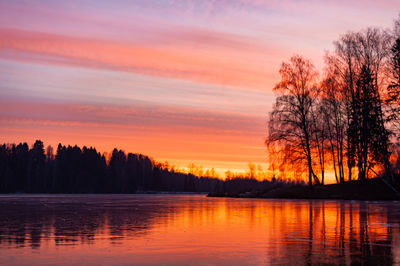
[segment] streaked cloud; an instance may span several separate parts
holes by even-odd
[[[230,49],[212,50],[207,51],[199,49],[193,50],[178,46],[160,47],[156,45],[139,45],[70,37],[59,35],[13,29],[0,29],[0,41],[1,57],[12,57],[16,59],[52,64],[61,64],[94,68],[133,72],[149,75],[170,77],[222,85],[252,88],[265,88],[265,84],[272,78],[257,61],[248,61],[249,56],[238,55]],[[216,37],[215,33],[203,32],[194,34],[185,34],[187,40],[203,41],[210,44],[216,43],[220,46],[228,46],[232,43],[236,50],[240,48],[236,46],[246,46],[241,42],[232,40],[232,38]],[[250,47],[247,53],[257,56]],[[173,34],[167,38],[174,38]]]
[[[236,113],[217,111],[207,111],[203,109],[183,107],[152,105],[121,106],[101,105],[61,104],[20,101],[0,101],[0,111],[2,114],[1,121],[10,123],[22,121],[42,121],[56,125],[75,126],[96,126],[103,125],[108,127],[119,126],[130,126],[138,128],[148,128],[152,130],[162,130],[165,132],[174,132],[178,130],[182,132],[202,134],[206,132],[210,134],[242,135],[246,135],[261,131],[264,126],[262,119],[259,115],[253,116]]]

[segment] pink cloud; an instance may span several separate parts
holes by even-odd
[[[220,49],[203,50],[185,46],[176,46],[140,45],[88,39],[77,38],[58,35],[12,29],[0,29],[0,52],[3,57],[7,56],[12,59],[40,61],[50,63],[119,70],[151,75],[170,77],[216,84],[261,89],[265,89],[265,84],[269,84],[272,76],[277,75],[268,72],[263,64],[258,61],[251,60],[260,49],[250,45],[248,50],[242,49],[230,49],[226,50]],[[245,45],[237,38],[204,31],[190,35],[186,34],[187,39],[196,42],[203,40],[204,42],[237,46]]]
[[[17,123],[44,124],[73,127],[119,127],[140,128],[152,131],[162,130],[166,132],[173,132],[178,130],[190,134],[196,133],[197,134],[205,133],[232,135],[256,135],[263,131],[264,125],[264,119],[262,115],[258,116],[247,115],[236,113],[220,111],[208,111],[196,108],[164,106],[151,105],[123,106],[78,104],[61,104],[45,103],[26,101],[0,101],[0,113],[2,114],[1,121],[8,124]]]

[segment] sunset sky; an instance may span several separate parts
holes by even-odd
[[[191,163],[214,169],[222,175],[228,169],[235,172],[247,170],[249,161],[267,168],[265,140],[267,115],[274,101],[273,86],[279,79],[278,71],[281,63],[295,53],[310,58],[322,72],[324,52],[332,49],[332,42],[348,30],[359,30],[368,26],[391,27],[400,10],[400,0],[365,1],[301,0],[266,1],[258,0],[118,1],[8,1],[0,0],[0,143],[12,143],[26,141],[31,144],[38,138],[55,147],[59,142],[64,144],[94,146],[101,152],[109,152],[115,147],[130,152],[146,154],[158,161],[167,161],[180,167],[186,167]]]

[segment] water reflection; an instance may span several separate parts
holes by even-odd
[[[41,242],[54,241],[54,245],[79,245],[83,243],[94,243],[98,236],[103,240],[104,236],[112,242],[123,237],[125,233],[131,236],[145,234],[155,216],[160,216],[160,213],[166,212],[168,208],[160,208],[150,200],[143,202],[136,198],[120,196],[83,196],[67,195],[63,196],[40,196],[0,197],[0,246],[21,247],[28,246],[39,249]]]
[[[360,264],[387,265],[400,263],[400,246],[399,237],[400,205],[395,202],[308,201],[205,198],[201,195],[94,195],[90,196],[76,195],[61,195],[57,196],[0,196],[0,263],[62,263],[66,257],[69,264],[84,264],[88,262],[117,264],[130,263],[149,264],[154,263],[173,264],[208,263],[259,264],[323,264],[327,263],[344,264]]]
[[[398,257],[398,250],[393,250],[398,242],[398,210],[390,211],[392,204],[370,204],[363,202],[353,203],[314,202],[310,201],[308,211],[309,216],[307,221],[308,229],[303,231],[300,224],[289,233],[286,238],[286,245],[287,251],[303,249],[305,254],[299,258],[306,263],[312,264],[329,263],[335,262],[335,264],[360,264],[367,263],[373,265],[390,265],[394,263],[394,251]],[[308,248],[302,248],[301,242],[308,242]],[[396,235],[395,242],[392,236]],[[397,219],[393,219],[396,215]]]

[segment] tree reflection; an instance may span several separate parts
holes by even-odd
[[[285,241],[287,252],[290,256],[283,259],[283,262],[290,263],[298,263],[304,258],[304,264],[324,264],[328,263],[343,264],[356,264],[389,265],[394,264],[393,251],[393,233],[399,234],[398,227],[399,220],[395,212],[391,212],[388,206],[371,204],[363,202],[356,203],[343,201],[332,204],[327,209],[325,201],[310,201],[307,208],[308,213],[307,226],[308,230],[292,232]],[[336,206],[336,210],[331,209],[332,205]],[[335,218],[334,223],[331,218]],[[374,210],[377,206],[378,210]]]
[[[153,219],[169,209],[167,208],[149,209],[134,202],[133,206],[129,206],[120,205],[116,207],[111,204],[106,205],[101,197],[70,196],[60,197],[53,197],[41,197],[28,201],[23,198],[6,200],[0,200],[0,245],[8,245],[12,247],[23,247],[28,245],[34,248],[39,248],[42,242],[54,240],[55,245],[77,245],[85,243],[90,244],[94,243],[96,235],[107,235],[111,241],[123,236],[145,234],[147,230],[151,227]]]

